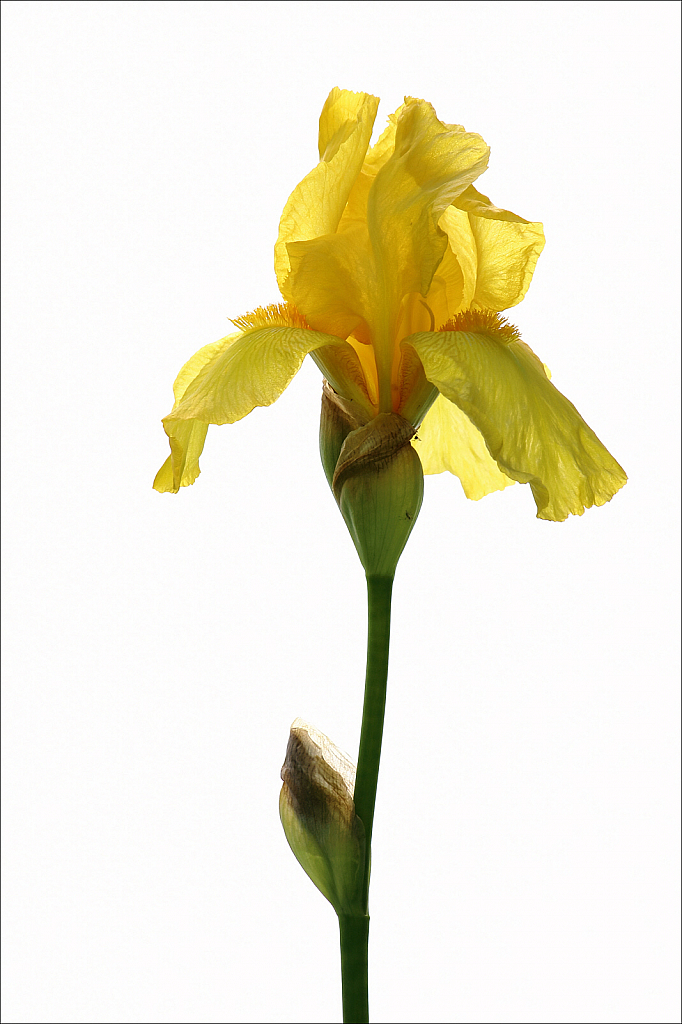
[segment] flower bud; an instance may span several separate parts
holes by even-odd
[[[382,413],[368,421],[359,414],[359,410],[336,394],[324,383],[320,435],[320,447],[324,469],[367,575],[391,577],[419,513],[423,495],[423,472],[418,455],[410,443],[415,431],[412,423],[396,413]]]
[[[317,887],[334,907],[338,915],[363,915],[362,893],[365,846],[364,827],[355,813],[353,797],[356,767],[326,736],[298,717],[292,725],[281,777],[284,783],[280,796],[280,815],[287,840],[298,861]]]

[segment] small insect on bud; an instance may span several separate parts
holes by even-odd
[[[339,916],[363,914],[362,887],[365,852],[364,827],[356,815],[353,797],[356,769],[351,760],[322,733],[298,717],[292,725],[284,764],[280,773],[284,783],[280,796],[280,815],[287,840],[298,861],[317,887],[334,907]]]

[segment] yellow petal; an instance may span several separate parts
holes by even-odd
[[[370,140],[379,99],[367,94],[344,91],[334,88],[327,100],[320,119],[319,145],[321,157],[320,163],[308,174],[289,197],[281,218],[278,238],[275,248],[275,271],[280,289],[285,297],[292,298],[285,285],[290,271],[287,243],[315,238],[336,230],[353,184],[361,169]]]
[[[475,306],[499,311],[507,309],[519,303],[527,292],[537,261],[545,243],[543,229],[541,223],[517,223],[470,216],[472,230],[476,243],[478,258],[476,289],[473,302]]]
[[[492,313],[465,313],[450,331],[415,334],[405,341],[416,349],[428,379],[467,416],[482,435],[502,473],[520,482],[530,483],[538,509],[538,518],[562,521],[570,514],[581,515],[585,508],[606,503],[625,483],[627,476],[572,405],[548,380],[541,362],[508,324]]]
[[[441,326],[451,317],[463,309],[469,308],[474,299],[478,266],[477,246],[471,227],[469,216],[455,206],[449,206],[440,217],[439,224],[440,229],[445,232],[449,243],[434,276],[426,299],[433,312],[436,325]]]
[[[300,327],[282,326],[264,326],[224,339],[217,347],[215,353],[187,387],[180,401],[176,403],[170,418],[177,419],[197,419],[214,424],[233,423],[244,417],[256,407],[270,405],[280,396],[298,371],[307,353],[326,345],[343,343],[339,338]]]
[[[402,104],[395,112],[389,115],[387,125],[377,141],[368,151],[362,169],[364,174],[374,178],[378,172],[384,165],[393,153],[395,148],[395,139],[398,120],[406,104]]]
[[[466,300],[463,309],[471,305],[482,309],[505,310],[519,303],[527,292],[537,261],[545,243],[542,223],[532,223],[509,211],[496,207],[488,198],[470,185],[455,201],[455,207],[468,215],[477,257],[474,294]],[[457,244],[451,237],[452,248],[459,255]]]
[[[376,312],[374,268],[366,225],[357,222],[342,233],[323,236],[307,241],[288,244],[291,273],[287,282],[287,289],[293,303],[304,313],[309,324],[315,329],[344,338],[354,333],[364,343],[369,342],[372,320]]]
[[[436,474],[448,471],[459,478],[467,498],[477,500],[494,491],[501,490],[515,482],[501,472],[488,450],[480,433],[466,415],[455,405],[440,394],[418,429],[418,437],[413,444],[419,455],[425,474]]]
[[[180,487],[192,485],[200,473],[199,458],[202,453],[209,424],[195,420],[175,421],[169,437],[172,452],[155,477],[153,488],[161,493],[177,493]]]
[[[160,493],[168,492],[177,493],[180,487],[193,484],[200,473],[199,458],[203,450],[209,422],[195,420],[175,423],[173,434],[168,434],[172,453],[158,472],[152,487]],[[205,346],[192,356],[180,371],[173,385],[175,404],[174,408],[180,403],[188,387],[204,367],[223,347],[231,338],[227,338]],[[230,337],[234,339],[240,336],[236,334]]]
[[[337,230],[341,232],[357,221],[366,224],[367,218],[367,204],[370,189],[377,174],[393,153],[395,145],[395,138],[398,119],[404,107],[402,104],[398,110],[389,116],[389,123],[374,146],[369,149],[364,160],[361,172],[353,185]]]
[[[459,209],[475,216],[497,220],[527,224],[527,220],[507,210],[495,206],[488,197],[478,192],[474,186],[470,185],[454,200],[454,205]]]
[[[330,92],[323,107],[319,120],[318,149],[320,160],[327,163],[331,162],[341,146],[355,130],[359,121],[366,120],[369,112],[369,123],[373,124],[379,102],[378,98],[364,93],[357,93],[335,87]]]
[[[182,486],[193,483],[199,473],[198,460],[202,450],[208,424],[232,423],[244,417],[256,407],[271,405],[285,389],[298,371],[307,353],[324,346],[343,343],[339,339],[299,326],[277,326],[277,320],[295,322],[301,318],[285,307],[270,307],[242,319],[243,323],[274,324],[270,326],[255,326],[250,330],[231,335],[198,351],[182,369],[175,385],[176,400],[172,412],[162,421],[171,444],[171,462],[164,464],[154,483],[155,489],[176,491]]]
[[[443,212],[467,186],[486,169],[489,151],[481,136],[463,131],[460,126],[448,126],[439,121],[431,105],[421,100],[408,99],[397,120],[394,152],[379,171],[370,192],[367,210],[368,226],[384,299],[395,316],[401,297],[412,291],[427,294],[433,275],[442,259],[447,243],[437,224]]]

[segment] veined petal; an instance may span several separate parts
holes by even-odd
[[[542,223],[528,221],[509,211],[496,207],[488,197],[478,192],[473,186],[468,186],[455,201],[455,207],[468,215],[476,253],[476,273],[474,294],[467,298],[463,308],[475,307],[501,311],[518,304],[526,294],[536,265],[545,243]],[[459,256],[458,241],[448,232],[452,248]],[[441,222],[444,231],[449,229]]]
[[[367,152],[361,171],[352,187],[346,207],[339,223],[338,231],[342,231],[356,220],[366,224],[367,218],[367,205],[370,189],[377,174],[394,152],[396,131],[399,117],[404,107],[404,103],[393,113],[389,115],[388,124],[375,144]]]
[[[467,213],[452,205],[443,212],[438,223],[440,228],[447,236],[448,244],[442,260],[433,277],[427,298],[428,303],[433,312],[436,325],[440,326],[461,310],[469,308],[475,297],[478,266],[478,255],[476,242]]]
[[[541,362],[510,326],[490,312],[468,312],[454,321],[454,330],[412,335],[406,342],[416,349],[428,378],[444,396],[460,408],[480,432],[502,473],[520,482],[530,483],[538,509],[538,518],[562,521],[570,514],[581,515],[585,508],[606,503],[625,483],[627,476],[572,405],[549,381]]]
[[[374,268],[369,247],[369,238],[365,224],[358,222],[341,233],[325,235],[308,241],[289,243],[288,248],[291,273],[286,285],[293,303],[302,311],[313,328],[345,338],[354,333],[364,344],[369,342],[371,325],[375,312]]]
[[[340,147],[356,129],[359,121],[366,120],[368,112],[370,124],[374,121],[379,102],[379,98],[360,92],[358,93],[333,87],[324,104],[319,118],[318,149],[320,160],[329,163],[334,158]]]
[[[277,311],[287,307],[270,307],[253,315],[252,328],[220,342],[213,355],[187,387],[171,413],[173,419],[197,419],[214,424],[233,423],[244,417],[256,407],[270,405],[280,396],[298,371],[307,353],[326,345],[343,343],[342,339],[310,329],[295,321],[295,316],[287,324],[277,323]]]
[[[306,354],[324,346],[343,344],[342,339],[308,329],[299,314],[290,307],[280,306],[257,311],[235,322],[251,328],[229,336],[200,350],[182,369],[175,385],[176,400],[172,411],[162,422],[171,444],[171,464],[165,463],[154,482],[155,489],[176,491],[182,486],[193,483],[199,473],[198,459],[202,449],[208,424],[232,423],[244,417],[256,407],[271,405],[286,388],[300,368]]]
[[[360,172],[371,136],[379,98],[363,93],[354,93],[334,88],[328,97],[320,119],[319,145],[321,161],[303,180],[289,197],[281,218],[278,238],[275,248],[275,271],[280,289],[287,299],[291,297],[285,285],[291,271],[286,243],[306,240],[335,232],[354,182]]]
[[[545,244],[542,224],[504,221],[470,215],[471,227],[476,243],[478,258],[476,285],[473,303],[478,308],[499,311],[505,310],[519,303],[527,292],[540,254]]]
[[[174,421],[171,433],[168,433],[172,453],[158,472],[154,480],[153,488],[161,493],[177,493],[180,487],[192,485],[200,473],[199,458],[203,450],[209,424],[196,420]]]
[[[412,442],[419,455],[425,474],[437,474],[447,471],[458,477],[467,498],[477,500],[494,491],[501,490],[516,483],[500,471],[497,464],[490,454],[482,436],[468,417],[455,405],[440,394],[428,412],[418,430],[418,437]]]
[[[507,210],[496,207],[488,197],[477,191],[473,185],[469,185],[454,201],[455,207],[470,214],[480,217],[503,221],[528,224],[527,220]]]
[[[374,178],[378,172],[388,160],[395,150],[395,139],[398,120],[406,104],[402,104],[397,110],[388,116],[388,123],[377,141],[368,151],[363,164],[363,173]]]
[[[443,212],[467,186],[486,169],[489,151],[481,136],[463,131],[460,126],[447,126],[438,120],[432,106],[421,100],[408,99],[397,120],[394,152],[377,174],[369,195],[367,210],[368,227],[384,300],[390,308],[390,315],[395,315],[401,297],[412,291],[427,294],[433,275],[442,259],[447,243],[437,224]]]
[[[193,484],[200,473],[199,458],[202,453],[209,423],[197,420],[175,423],[173,435],[168,433],[172,453],[156,475],[153,486],[160,493],[170,492],[176,494],[180,487]],[[180,403],[188,387],[201,371],[225,345],[240,336],[236,334],[205,346],[192,356],[180,371],[173,385],[175,403],[174,408]]]

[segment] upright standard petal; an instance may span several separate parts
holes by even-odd
[[[280,290],[287,300],[292,298],[286,284],[291,269],[286,243],[307,240],[335,232],[354,183],[361,169],[370,140],[379,100],[371,95],[334,89],[326,101],[320,120],[319,146],[321,159],[317,166],[301,181],[287,201],[280,222],[278,239],[275,248],[275,270]]]
[[[463,309],[469,308],[473,301],[476,290],[478,267],[478,255],[476,241],[472,231],[469,216],[451,204],[442,214],[439,221],[439,228],[446,234],[448,242],[443,258],[434,275],[427,297],[427,302],[433,313],[436,326],[439,327]]]
[[[183,367],[175,386],[176,400],[172,411],[162,422],[171,444],[171,461],[163,466],[154,483],[155,490],[176,492],[181,486],[193,483],[199,473],[198,459],[202,449],[208,424],[234,423],[256,408],[272,404],[286,388],[300,368],[306,354],[324,346],[344,344],[339,338],[310,330],[297,312],[290,307],[275,306],[259,310],[234,322],[247,329],[202,349]]]
[[[513,222],[469,215],[477,250],[477,276],[473,305],[481,309],[505,310],[521,302],[529,287],[537,262],[545,243],[543,228],[541,223]]]
[[[343,338],[353,334],[366,345],[371,339],[371,326],[376,307],[374,282],[375,278],[366,226],[360,222],[342,233],[328,234],[311,240],[291,243],[287,246],[291,270],[287,285],[287,291],[293,302],[314,329],[334,334]]]
[[[397,120],[394,152],[377,173],[368,195],[367,224],[375,270],[375,311],[372,316],[371,330],[376,358],[381,411],[391,411],[399,358],[397,328],[403,298],[412,292],[426,297],[437,269],[443,260],[448,240],[437,224],[443,212],[463,190],[486,169],[489,151],[481,137],[464,131],[460,126],[448,126],[439,121],[431,105],[419,100],[408,99]]]
[[[424,101],[409,99],[397,119],[394,151],[377,174],[368,198],[367,221],[378,274],[389,302],[395,311],[402,296],[413,291],[426,296],[434,273],[443,257],[447,241],[437,225],[441,215],[463,190],[485,170],[490,150],[479,135],[465,132],[458,126],[448,126],[439,121],[432,106]]]
[[[462,308],[467,308],[471,305],[478,308],[502,311],[519,303],[527,292],[539,257],[544,247],[545,241],[542,223],[528,221],[512,212],[496,207],[488,197],[478,192],[472,184],[455,200],[454,207],[467,215],[476,252],[476,274],[474,292]],[[458,241],[443,221],[440,225],[446,230],[453,250],[459,255]]]
[[[519,338],[516,330],[490,311],[466,313],[453,322],[451,330],[413,335],[405,341],[416,349],[428,378],[442,394],[462,410],[480,432],[502,473],[517,481],[530,484],[538,509],[538,518],[563,522],[569,514],[581,515],[586,508],[606,503],[628,480],[624,472],[569,401],[548,380],[542,363]]]

